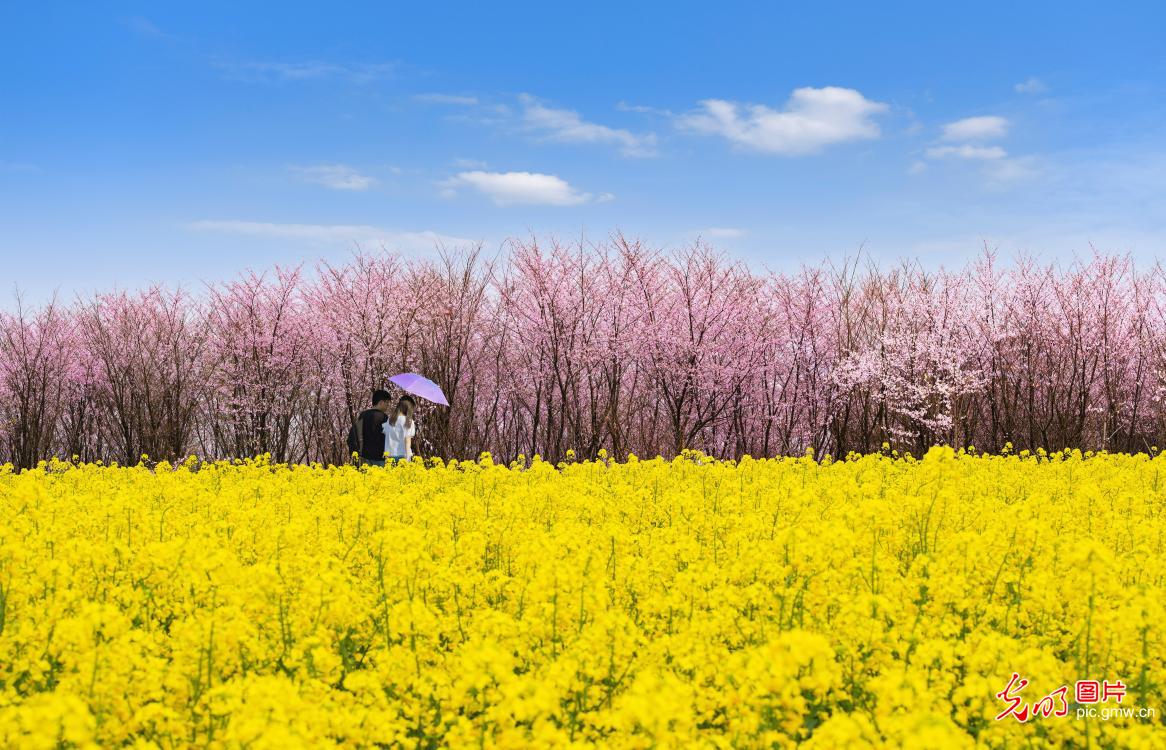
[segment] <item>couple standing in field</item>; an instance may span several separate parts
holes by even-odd
[[[390,393],[378,388],[372,395],[372,407],[360,413],[348,436],[348,445],[350,452],[357,455],[359,464],[385,467],[387,461],[397,462],[411,460],[413,456],[412,441],[416,431],[413,415],[416,402],[410,395],[403,395],[393,407]]]

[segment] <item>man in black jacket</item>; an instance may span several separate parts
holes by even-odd
[[[372,393],[372,407],[360,413],[349,435],[349,447],[351,451],[358,454],[361,463],[369,465],[385,466],[385,439],[383,427],[388,418],[387,412],[392,406],[390,394],[384,390],[378,389]]]

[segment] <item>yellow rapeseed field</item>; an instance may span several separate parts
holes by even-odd
[[[764,747],[1166,747],[1166,670],[1166,457],[1116,455],[981,456],[937,447],[921,460],[878,455],[818,462],[808,458],[722,462],[691,454],[678,459],[501,466],[490,461],[370,468],[271,465],[265,461],[123,467],[53,463],[23,473],[0,467],[0,748],[104,747]],[[1076,683],[1089,680],[1123,686],[1124,694],[1093,705],[1076,701]],[[1028,721],[1006,714],[1012,694]],[[1121,707],[1134,713],[1102,717],[1101,709]],[[1006,692],[1014,672],[1028,685]]]

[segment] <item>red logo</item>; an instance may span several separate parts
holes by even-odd
[[[1007,704],[1006,708],[994,717],[999,721],[1010,716],[1022,723],[1036,717],[1065,717],[1069,714],[1068,686],[1062,686],[1029,705],[1018,695],[1030,682],[1014,671],[1007,686],[995,694],[997,698]],[[1074,699],[1077,704],[1091,704],[1104,703],[1113,699],[1120,703],[1124,697],[1126,687],[1120,679],[1115,682],[1091,680],[1080,680],[1075,683]]]

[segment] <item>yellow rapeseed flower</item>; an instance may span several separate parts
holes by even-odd
[[[270,459],[122,466],[50,461],[28,471],[0,470],[0,748],[493,746],[696,747],[1163,747],[1166,733],[1160,717],[995,719],[1013,672],[1029,681],[1021,695],[1029,705],[1078,680],[1122,680],[1125,706],[1166,709],[1166,512],[1166,457],[1075,451],[993,456],[936,446],[920,459],[890,455],[719,460],[688,450],[681,458],[546,462],[539,455],[503,466],[484,453],[475,461],[418,461],[387,468],[274,465]]]

